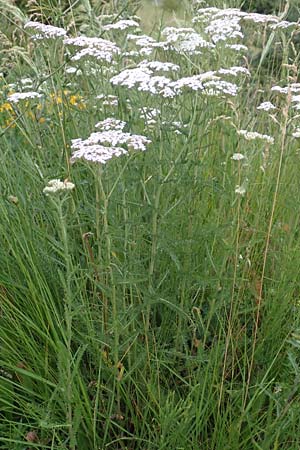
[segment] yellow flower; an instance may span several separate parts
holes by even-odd
[[[77,100],[78,96],[74,95],[71,95],[69,101],[71,105],[77,105]]]
[[[13,111],[13,108],[11,104],[7,102],[5,103],[3,103],[0,107],[0,112],[6,111],[10,112]]]
[[[47,120],[43,117],[41,117],[38,122],[41,124],[45,123],[46,121]]]

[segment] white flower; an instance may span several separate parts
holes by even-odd
[[[29,21],[24,26],[25,29],[34,30],[34,31],[38,31],[38,34],[32,36],[32,39],[36,40],[51,39],[62,37],[66,36],[67,32],[62,28],[57,27],[50,25],[46,25],[42,23],[39,22]]]
[[[49,181],[47,185],[43,190],[44,195],[54,194],[58,192],[67,191],[73,190],[75,188],[75,184],[72,184],[74,183],[67,181],[69,180],[62,181],[58,179],[54,179]]]
[[[297,93],[300,92],[300,83],[293,83],[288,86],[284,87],[277,86],[273,86],[271,89],[271,91],[276,92],[278,92],[282,94],[288,94],[289,92],[293,93]]]
[[[238,87],[236,84],[221,80],[214,80],[204,83],[204,93],[209,96],[218,96],[223,94],[232,96],[236,96],[237,95]]]
[[[175,71],[173,72],[179,71],[180,68],[181,67],[173,63],[157,61],[150,61],[144,60],[138,64],[138,68],[139,67],[143,69],[145,68],[150,70],[153,72],[161,71],[165,72],[170,71]]]
[[[119,100],[118,102],[118,97],[114,95],[107,95],[101,94],[97,96],[96,95],[96,99],[102,100],[102,104],[106,106],[118,106]]]
[[[129,152],[123,148],[119,147],[109,147],[99,144],[95,144],[93,145],[83,145],[73,152],[71,158],[71,163],[73,163],[80,159],[83,159],[89,162],[93,162],[103,164],[114,157],[118,157],[124,155]]]
[[[8,97],[8,101],[14,103],[18,103],[19,101],[37,98],[43,97],[41,96],[43,95],[37,92],[15,92],[17,93],[10,94]]]
[[[248,51],[248,47],[242,44],[225,44],[225,48],[227,48],[233,50],[237,52],[246,51]]]
[[[72,61],[78,61],[84,58],[88,58],[91,57],[101,61],[105,61],[109,63],[111,63],[113,58],[113,52],[109,51],[105,49],[102,50],[97,48],[89,47],[83,49],[79,51],[73,56],[71,58]]]
[[[224,69],[222,68],[216,71],[217,74],[224,75],[231,75],[235,77],[236,77],[240,74],[245,74],[243,75],[249,76],[251,75],[248,69],[244,67],[236,66],[234,66],[227,69]]]
[[[22,78],[20,81],[21,84],[24,85],[31,85],[33,84],[33,80],[30,78]]]
[[[230,16],[226,16],[212,20],[209,24],[205,29],[205,33],[209,35],[214,43],[218,43],[219,41],[223,41],[234,40],[238,38],[243,38],[244,36],[241,30],[240,22],[241,18],[235,15]]]
[[[266,112],[276,109],[276,108],[271,102],[267,101],[262,103],[256,108],[259,110],[268,111]]]
[[[162,34],[165,38],[171,49],[180,52],[178,53],[198,54],[197,49],[204,48],[214,48],[214,45],[206,40],[192,28],[186,28],[166,27],[162,32]]]
[[[112,30],[124,30],[130,28],[139,28],[139,23],[133,20],[129,19],[127,20],[120,20],[114,23],[113,23],[103,26],[103,30],[107,31]]]
[[[129,150],[142,151],[146,151],[146,146],[152,142],[144,136],[132,134],[131,133],[122,131],[126,124],[126,123],[114,118],[109,118],[100,122],[96,125],[101,131],[92,133],[88,138],[84,140],[80,138],[72,140],[71,148],[76,151],[72,152],[71,163],[73,163],[79,159],[83,159],[92,162],[103,164],[114,157],[119,157],[128,153]],[[127,149],[120,146],[123,145],[127,147]]]
[[[244,185],[237,185],[235,188],[235,193],[239,195],[244,196],[246,192],[246,189]]]
[[[274,23],[270,25],[270,29],[274,30],[281,29],[285,29],[293,27],[295,27],[299,24],[297,22],[281,21],[274,24]]]
[[[292,134],[293,137],[296,138],[300,138],[300,128],[297,128]]]
[[[102,131],[117,130],[123,130],[126,125],[126,123],[125,122],[118,119],[112,118],[108,118],[104,120],[99,122],[94,126]]]
[[[237,134],[243,137],[247,140],[250,140],[248,141],[259,139],[257,140],[262,140],[270,144],[274,144],[274,138],[268,135],[257,133],[259,132],[255,132],[244,130],[239,130],[238,129]]]
[[[159,109],[155,108],[145,107],[141,107],[143,108],[139,108],[140,116],[141,120],[142,118],[148,126],[152,126],[156,124],[157,122],[156,118],[161,114],[161,111]]]
[[[267,15],[268,14],[251,13],[247,13],[243,15],[243,20],[250,21],[261,24],[267,24],[270,22],[277,23],[279,20],[277,16]]]
[[[231,159],[235,161],[239,161],[245,159],[245,156],[243,154],[239,153],[234,153],[231,158]]]
[[[95,37],[80,36],[73,38],[67,38],[63,41],[66,46],[71,46],[83,48],[75,54],[70,60],[76,61],[80,60],[86,57],[91,57],[103,61],[110,63],[112,62],[114,56],[120,54],[120,50],[118,46],[114,43],[108,40]]]
[[[219,77],[215,76],[216,72],[214,71],[211,71],[189,77],[185,77],[181,78],[176,81],[169,83],[169,87],[177,93],[181,93],[181,91],[185,88],[189,88],[195,91],[200,90],[204,90],[204,82],[210,80],[215,80],[213,79],[219,80]]]
[[[170,84],[171,80],[163,76],[153,76],[152,71],[148,68],[142,68],[138,67],[133,69],[126,69],[117,75],[111,78],[110,80],[113,85],[117,85],[126,86],[130,88],[136,87],[139,91],[149,92],[152,94],[160,94],[166,97],[164,89]]]

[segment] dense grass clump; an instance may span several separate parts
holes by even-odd
[[[87,1],[73,6],[46,1],[29,3],[30,8],[44,8],[40,21],[35,10],[29,17],[12,3],[1,2],[1,40],[0,117],[1,160],[0,193],[0,444],[2,449],[103,450],[196,450],[298,450],[300,441],[299,278],[300,243],[299,228],[299,92],[297,39],[299,23],[285,21],[287,9],[276,16],[259,15],[228,8],[195,2],[170,13],[162,4],[121,3],[105,6]],[[280,58],[272,57],[280,46]]]

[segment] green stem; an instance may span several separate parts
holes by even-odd
[[[63,200],[59,200],[58,205],[59,220],[61,231],[61,236],[63,244],[66,269],[65,292],[65,312],[66,334],[67,359],[66,372],[66,389],[67,411],[66,416],[69,429],[70,449],[75,450],[75,437],[73,427],[73,398],[72,391],[73,393],[72,382],[72,330],[72,291],[71,287],[72,273],[72,264],[71,255],[69,251],[67,228],[65,217],[63,213]]]

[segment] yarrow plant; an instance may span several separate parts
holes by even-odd
[[[47,186],[43,189],[43,193],[48,196],[62,192],[67,192],[72,190],[75,188],[75,184],[67,180],[63,181],[59,179],[53,179],[48,182]]]
[[[8,96],[7,100],[12,103],[18,103],[21,101],[33,99],[37,99],[42,97],[42,94],[37,92],[32,91],[29,91],[25,92],[17,92],[13,93]]]
[[[152,142],[144,136],[132,134],[128,132],[123,131],[126,125],[126,123],[113,118],[108,118],[96,124],[96,128],[100,128],[101,131],[92,133],[87,139],[73,139],[71,147],[74,151],[72,154],[71,161],[73,164],[76,160],[83,159],[90,162],[105,164],[112,158],[128,154],[129,150],[136,151],[145,151],[147,145]]]
[[[30,37],[34,40],[45,40],[61,38],[65,37],[67,35],[67,31],[65,29],[57,27],[51,25],[47,25],[42,23],[32,21],[28,21],[24,26],[24,29],[31,31],[38,32]]]
[[[0,2],[4,13],[0,18],[0,41],[5,41],[0,64],[0,125],[1,144],[0,209],[0,264],[5,270],[0,271],[0,445],[8,449],[42,447],[52,449],[210,449],[251,450],[255,448],[289,450],[296,448],[300,416],[297,386],[299,335],[298,267],[300,240],[297,233],[299,192],[298,185],[300,85],[298,81],[298,23],[286,21],[290,13],[287,8],[278,16],[251,13],[235,8],[209,7],[226,2],[205,0],[180,2],[179,12],[168,13],[169,0],[148,2],[109,2],[104,8],[113,14],[102,14],[101,1],[47,2],[30,1],[30,13],[40,21],[19,26],[22,15],[10,16],[20,2]],[[131,15],[139,3],[143,20]],[[51,177],[64,172],[66,180]]]
[[[274,144],[274,138],[271,136],[264,134],[259,133],[254,131],[242,130],[237,130],[237,134],[245,138],[246,140],[251,141],[256,140],[260,140],[264,141],[269,144]]]

